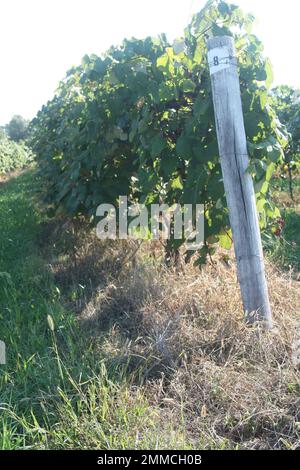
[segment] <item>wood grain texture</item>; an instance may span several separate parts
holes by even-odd
[[[228,52],[228,67],[217,71],[215,66],[211,78],[216,127],[221,165],[232,231],[240,285],[246,319],[250,323],[259,320],[265,321],[268,327],[272,327],[272,319],[264,267],[263,255],[254,188],[251,175],[246,172],[249,162],[247,152],[247,146],[242,107],[238,70],[236,64],[236,53],[232,37],[223,36],[208,39],[208,51],[218,48],[225,48]]]

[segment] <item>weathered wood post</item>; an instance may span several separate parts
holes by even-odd
[[[218,144],[226,197],[230,215],[230,221],[237,264],[238,274],[246,319],[250,323],[259,320],[263,320],[268,328],[272,328],[272,319],[264,268],[263,255],[254,188],[251,175],[246,170],[249,164],[248,158],[239,80],[234,42],[231,37],[224,36],[208,39],[208,59],[210,70]]]

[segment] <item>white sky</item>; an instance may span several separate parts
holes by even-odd
[[[0,125],[7,123],[13,114],[20,114],[27,118],[32,118],[44,103],[52,97],[59,80],[63,78],[70,67],[79,64],[83,55],[92,53],[101,54],[111,45],[119,44],[124,37],[135,37],[140,38],[165,32],[170,39],[180,36],[193,13],[198,11],[204,4],[206,0],[0,0]],[[300,87],[300,72],[298,51],[300,23],[300,0],[231,0],[246,11],[254,13],[258,20],[255,30],[265,46],[265,52],[270,58],[273,64],[276,83],[284,83]]]

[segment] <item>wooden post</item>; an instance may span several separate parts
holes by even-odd
[[[272,328],[272,318],[265,275],[263,255],[254,188],[251,175],[246,170],[249,164],[243,115],[238,70],[234,43],[231,37],[224,36],[208,39],[208,60],[210,69],[215,118],[220,158],[225,189],[226,197],[228,205],[239,279],[245,314],[247,322],[252,323],[258,320],[263,320],[268,328]]]

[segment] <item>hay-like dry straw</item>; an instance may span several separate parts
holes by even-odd
[[[283,273],[267,261],[266,268],[275,327],[270,333],[258,325],[250,328],[245,325],[235,267],[232,253],[230,262],[222,262],[223,257],[221,252],[217,264],[206,266],[200,271],[191,264],[175,269],[165,268],[160,245],[144,243],[137,252],[135,242],[117,242],[99,243],[92,234],[83,238],[77,234],[76,260],[63,261],[64,271],[60,272],[59,264],[52,267],[57,277],[68,285],[71,280],[87,285],[84,299],[75,302],[82,325],[96,336],[106,331],[108,335],[106,343],[107,352],[117,361],[128,361],[130,373],[142,384],[150,402],[161,410],[158,420],[158,426],[172,419],[187,430],[189,441],[201,447],[265,449],[291,448],[300,448],[300,378],[299,371],[300,305],[299,284],[291,273]]]

